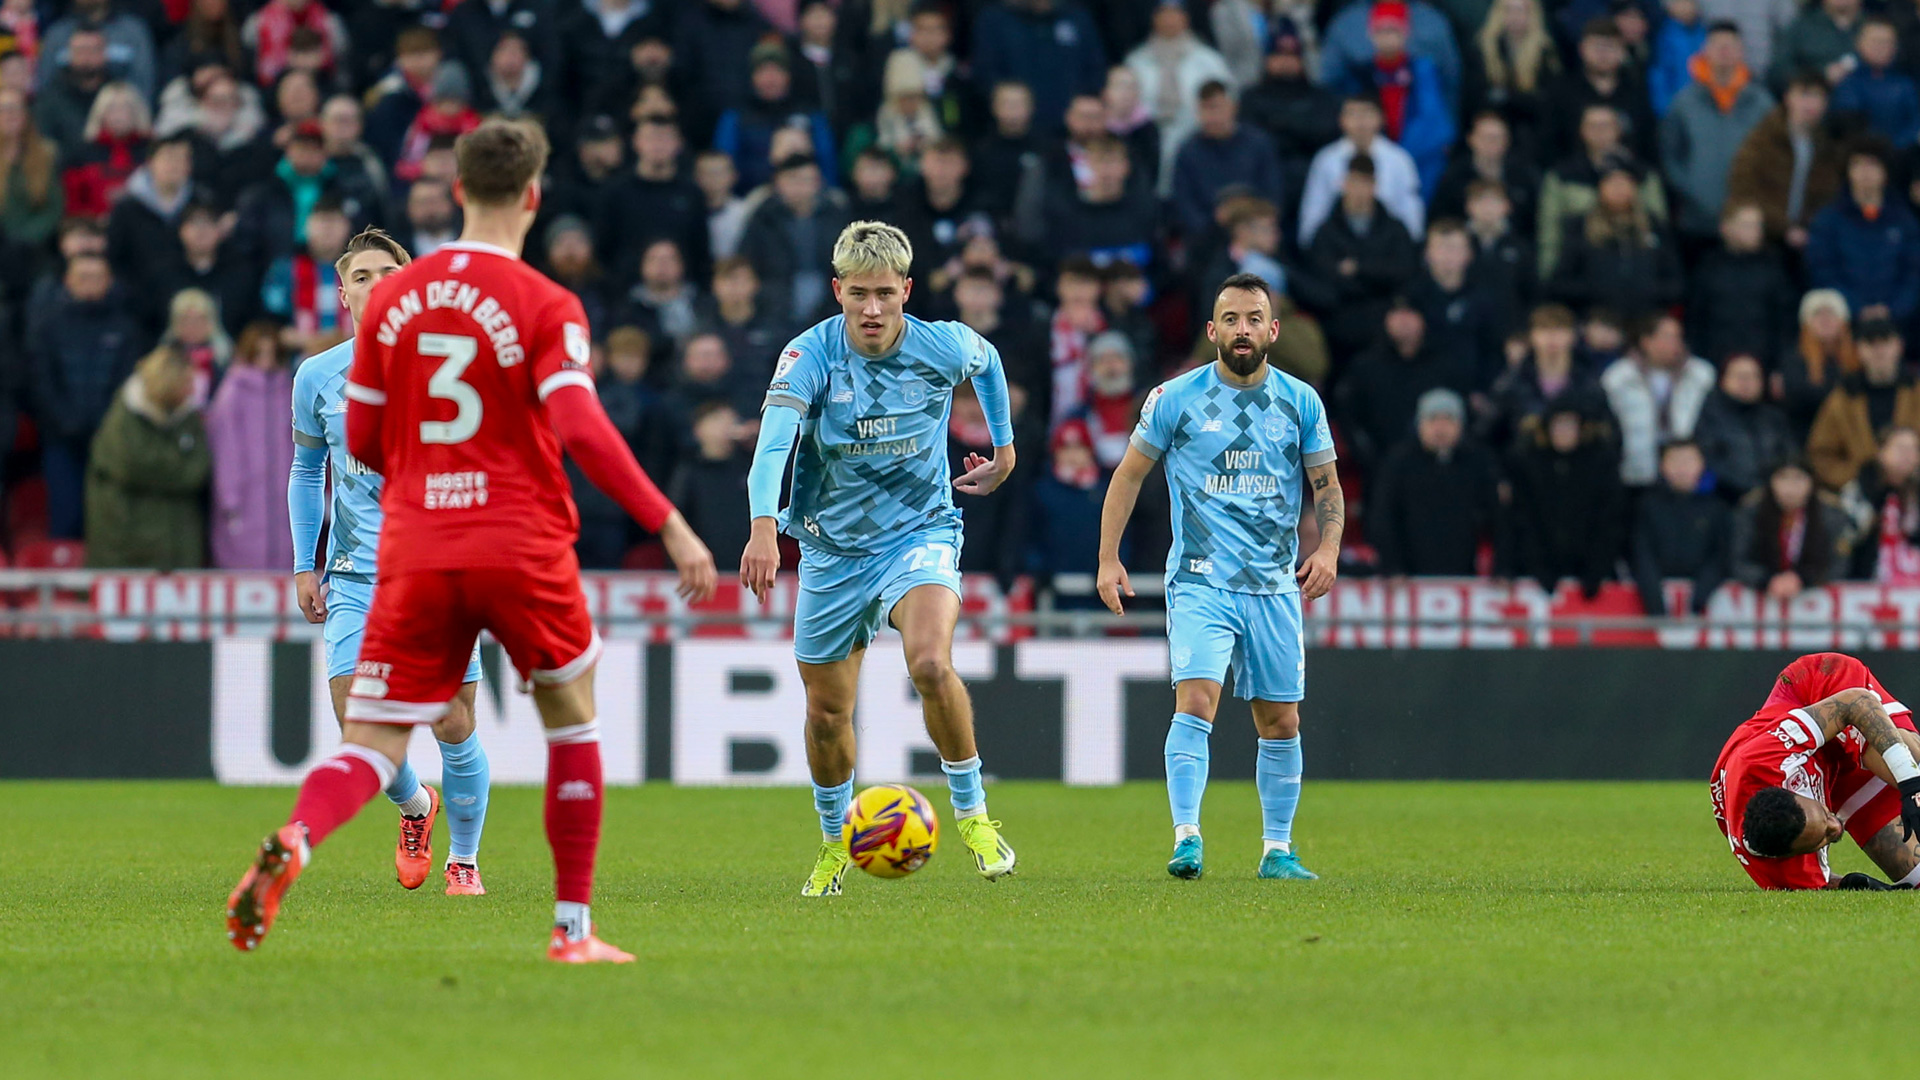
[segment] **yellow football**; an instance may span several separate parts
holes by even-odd
[[[938,844],[939,822],[932,805],[919,791],[904,785],[890,784],[866,788],[854,798],[846,816],[844,831],[852,863],[869,874],[886,878],[902,877],[920,868],[933,856]]]

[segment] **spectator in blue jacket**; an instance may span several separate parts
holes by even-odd
[[[1101,509],[1111,475],[1098,464],[1085,423],[1077,419],[1061,423],[1051,439],[1050,470],[1035,481],[1031,493],[1029,570],[1049,580],[1056,574],[1080,571],[1097,560]]]
[[[1814,217],[1805,254],[1811,287],[1838,289],[1859,319],[1889,318],[1899,324],[1909,321],[1920,301],[1920,222],[1901,200],[1886,198],[1888,171],[1885,148],[1869,141],[1851,149],[1847,164],[1847,191]]]
[[[1913,144],[1920,133],[1920,94],[1912,78],[1895,66],[1898,44],[1897,33],[1892,23],[1880,17],[1871,17],[1862,23],[1855,40],[1859,63],[1833,90],[1831,110],[1838,115],[1853,115],[1864,121],[1867,128],[1899,148]]]
[[[1462,64],[1451,21],[1426,0],[1409,0],[1401,6],[1409,26],[1409,50],[1431,60],[1440,78],[1450,112],[1457,104],[1462,78]],[[1350,70],[1363,67],[1372,61],[1374,53],[1370,23],[1375,5],[1362,0],[1355,0],[1338,13],[1329,24],[1321,42],[1319,77],[1324,84],[1337,88]]]
[[[1279,205],[1283,202],[1281,169],[1276,148],[1266,132],[1254,126],[1238,124],[1237,106],[1226,84],[1217,81],[1204,84],[1200,92],[1198,129],[1179,150],[1174,165],[1172,209],[1184,236],[1195,242],[1207,234],[1214,220],[1214,211],[1219,191],[1229,185],[1245,186],[1251,193]]]
[[[1651,103],[1656,117],[1664,117],[1673,98],[1694,80],[1689,67],[1691,60],[1704,47],[1708,32],[1707,21],[1703,18],[1698,0],[1667,0],[1665,7],[1666,16],[1656,32],[1648,76]]]
[[[1034,113],[1044,124],[1059,125],[1074,94],[1100,92],[1106,80],[1107,59],[1097,25],[1079,0],[1004,0],[981,9],[972,31],[973,53],[972,74],[977,85],[992,86],[1004,82],[1020,82],[1032,90]]]
[[[746,105],[722,112],[714,136],[714,145],[733,159],[738,176],[737,189],[742,195],[768,182],[772,176],[771,147],[774,133],[784,127],[799,126],[808,130],[825,185],[837,186],[837,161],[834,137],[826,115],[797,100],[792,91],[791,58],[785,46],[774,40],[756,46],[751,53],[751,97]]]
[[[1385,134],[1411,155],[1419,173],[1424,198],[1431,200],[1447,162],[1448,154],[1457,134],[1450,98],[1434,59],[1409,50],[1411,25],[1408,4],[1398,0],[1377,0],[1371,5],[1367,27],[1373,55],[1359,64],[1350,64],[1339,76],[1335,87],[1344,93],[1378,96],[1385,118]]]

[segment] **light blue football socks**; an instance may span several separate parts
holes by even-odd
[[[1169,803],[1177,835],[1185,835],[1182,829],[1191,829],[1194,835],[1198,832],[1201,805],[1207,781],[1210,757],[1209,738],[1213,726],[1211,722],[1187,713],[1176,713],[1172,719],[1164,750]]]
[[[391,802],[402,810],[403,814],[416,817],[423,816],[431,806],[423,792],[416,772],[408,761],[402,761],[391,783],[383,790]]]
[[[474,865],[481,839],[488,803],[490,784],[490,763],[475,731],[459,744],[439,743],[443,764],[443,792],[449,832],[448,860],[454,862]]]
[[[974,816],[985,813],[985,802],[981,772],[981,759],[976,755],[963,761],[951,762],[942,760],[941,768],[948,780],[953,811],[956,819]]]
[[[831,843],[842,842],[846,813],[851,801],[854,779],[850,776],[848,780],[838,785],[827,787],[813,783],[814,804],[819,817],[823,836]]]
[[[1256,784],[1263,815],[1263,837],[1270,850],[1277,845],[1281,851],[1290,851],[1291,830],[1299,799],[1302,773],[1302,759],[1300,736],[1287,739],[1259,739],[1256,769]]]

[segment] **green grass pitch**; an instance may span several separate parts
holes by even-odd
[[[1910,1033],[1917,899],[1909,894],[1761,894],[1749,887],[1712,826],[1704,784],[1344,784],[1308,782],[1299,848],[1319,883],[1256,881],[1258,810],[1251,784],[1214,783],[1207,802],[1208,876],[1191,884],[1168,878],[1164,790],[1150,783],[1094,790],[1011,783],[991,785],[992,810],[1021,854],[1021,874],[995,885],[977,879],[946,820],[941,854],[914,878],[886,882],[851,872],[844,898],[803,902],[796,894],[817,837],[805,791],[645,788],[610,792],[594,912],[605,938],[640,955],[631,967],[564,968],[542,960],[551,889],[537,790],[496,790],[483,855],[489,897],[451,900],[433,883],[409,895],[392,880],[392,809],[378,801],[321,849],[259,954],[239,955],[224,940],[221,905],[255,842],[286,813],[291,792],[158,783],[0,783],[0,1076],[9,1077],[788,1077],[1685,1077],[1820,1074],[1899,1067]],[[1835,865],[1863,869],[1865,861],[1844,841]]]

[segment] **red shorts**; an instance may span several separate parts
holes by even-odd
[[[1900,796],[1897,788],[1885,783],[1864,766],[1860,765],[1837,777],[1830,790],[1830,804],[1843,821],[1847,833],[1856,843],[1862,846],[1884,827],[1900,819]],[[1904,710],[1891,714],[1890,719],[1895,727],[1917,733],[1911,713]]]
[[[1847,834],[1858,844],[1863,846],[1885,826],[1900,819],[1900,796],[1897,788],[1887,784],[1863,766],[1851,771],[1836,783],[1834,793],[1835,810],[1843,820]]]
[[[580,586],[577,560],[570,549],[563,558],[538,569],[487,569],[422,571],[381,578],[371,607],[347,707],[348,721],[418,725],[437,721],[462,685],[476,635],[487,629],[500,642],[522,680],[545,685],[564,685],[588,671],[600,656],[601,645]]]

